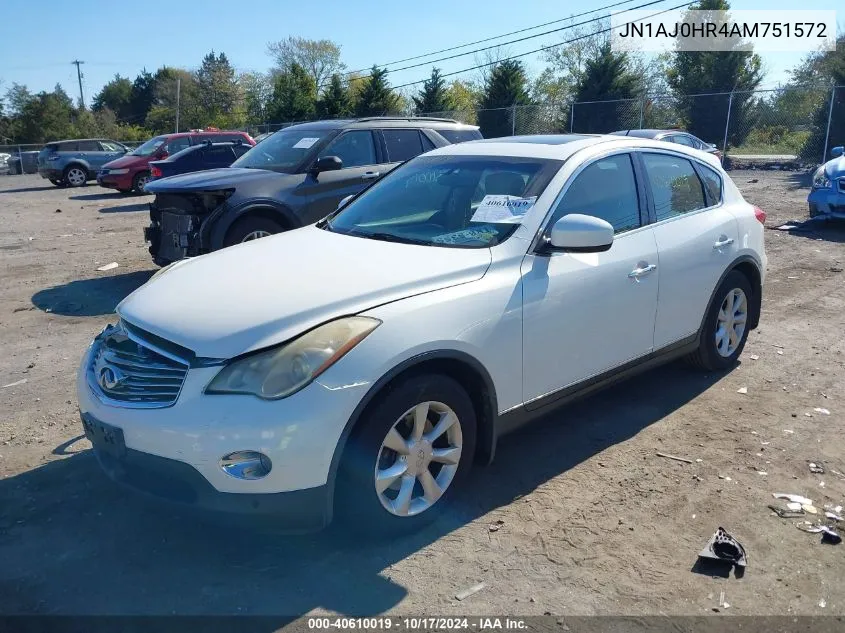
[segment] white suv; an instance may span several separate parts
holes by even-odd
[[[77,380],[83,426],[104,468],[114,479],[169,499],[237,514],[269,515],[294,532],[326,526],[335,511],[353,514],[367,530],[412,528],[442,511],[475,462],[492,460],[498,436],[555,407],[642,368],[685,355],[710,371],[734,364],[759,317],[764,270],[763,212],[747,203],[714,157],[678,145],[633,138],[567,135],[506,138],[443,147],[407,162],[315,225],[176,263],[162,270],[118,306],[119,322],[99,334],[86,353]]]

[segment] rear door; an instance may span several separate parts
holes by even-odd
[[[308,204],[308,212],[307,223],[319,220],[335,210],[340,200],[349,195],[356,194],[380,176],[385,167],[381,164],[372,130],[347,130],[332,140],[320,153],[319,157],[328,156],[337,156],[343,163],[342,169],[322,172],[316,175],[306,174],[305,179],[299,190],[307,196]]]
[[[220,145],[215,145],[205,148],[202,152],[203,156],[202,167],[199,169],[212,169],[229,167],[234,161],[236,157],[231,144],[222,144]]]
[[[88,164],[89,168],[89,177],[96,173],[105,163],[105,154],[100,146],[99,142],[94,140],[80,140],[78,143],[78,157]]]
[[[649,208],[659,255],[660,279],[660,293],[654,335],[655,350],[697,333],[712,293],[722,274],[738,254],[738,226],[734,217],[723,204],[721,190],[721,176],[702,162],[683,155],[661,150],[640,150],[638,154],[648,186]]]

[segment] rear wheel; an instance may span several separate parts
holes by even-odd
[[[235,244],[251,241],[272,235],[278,233],[282,232],[286,229],[282,225],[272,219],[261,216],[247,216],[234,223],[227,233],[224,242],[224,246],[231,246]]]
[[[360,420],[344,451],[337,479],[336,498],[339,512],[350,528],[381,533],[410,532],[436,518],[448,509],[454,495],[471,469],[476,441],[476,416],[471,400],[465,390],[454,379],[438,374],[429,374],[411,378],[391,388]]]
[[[753,294],[751,285],[745,275],[735,270],[729,273],[717,290],[706,317],[698,349],[689,358],[692,364],[711,371],[725,369],[734,364],[744,348],[749,331],[749,323]]]
[[[63,181],[71,187],[79,187],[85,185],[87,182],[87,173],[84,167],[76,165],[71,165],[65,169]]]
[[[150,174],[146,171],[142,171],[134,176],[132,184],[132,188],[136,193],[145,194],[144,187],[149,179]]]

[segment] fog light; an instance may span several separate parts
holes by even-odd
[[[249,480],[254,480],[263,478],[272,470],[272,462],[267,456],[259,452],[253,451],[238,451],[229,454],[221,458],[220,465],[225,473],[238,479]]]

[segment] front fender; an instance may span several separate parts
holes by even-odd
[[[248,214],[258,211],[276,218],[282,223],[292,228],[298,228],[302,226],[302,222],[290,208],[271,198],[252,198],[229,207],[228,201],[212,212],[204,222],[201,228],[201,234],[202,246],[210,251],[217,250],[223,247],[225,236],[230,227],[238,220]]]

